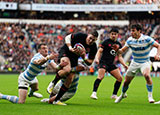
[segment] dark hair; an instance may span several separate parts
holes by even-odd
[[[94,37],[98,37],[99,34],[98,33],[96,30],[95,30],[91,31],[90,35],[91,33]]]
[[[116,28],[112,28],[110,31],[110,33],[113,32],[119,33],[119,30]]]
[[[131,24],[131,29],[136,29],[137,31],[142,30],[142,26],[139,24],[133,24],[132,26]]]
[[[44,43],[42,43],[38,45],[37,49],[40,49],[42,45],[47,45]]]

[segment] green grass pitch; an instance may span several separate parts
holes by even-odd
[[[120,103],[115,105],[114,100],[110,99],[112,92],[115,79],[112,77],[105,77],[100,86],[98,90],[98,100],[94,100],[90,99],[90,97],[92,90],[94,81],[96,78],[96,76],[81,76],[79,82],[79,86],[76,95],[71,99],[66,102],[67,106],[59,106],[40,102],[41,99],[38,99],[33,97],[29,98],[27,97],[26,103],[24,104],[13,104],[5,100],[0,100],[0,115],[55,115],[159,115],[160,113],[160,105],[149,104],[147,98],[147,94],[146,83],[143,77],[135,77],[131,84],[127,93],[129,96]],[[4,94],[14,95],[18,95],[17,83],[18,75],[0,75],[0,92]],[[45,98],[49,96],[46,91],[46,88],[49,82],[53,79],[54,75],[47,75],[45,76],[38,76],[39,84],[39,91]],[[152,78],[154,83],[153,94],[155,100],[158,101],[160,100],[160,78]],[[120,95],[121,89],[121,87],[118,93],[118,95]]]

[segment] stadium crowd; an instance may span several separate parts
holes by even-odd
[[[0,1],[7,2],[11,2],[26,3],[38,3],[53,4],[159,4],[160,2],[159,0],[2,0]]]

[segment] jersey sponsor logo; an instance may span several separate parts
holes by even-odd
[[[110,52],[110,54],[116,56],[116,52],[113,48]]]

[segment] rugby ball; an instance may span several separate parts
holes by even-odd
[[[74,48],[81,50],[85,48],[84,47],[81,43],[76,43],[74,46]]]

